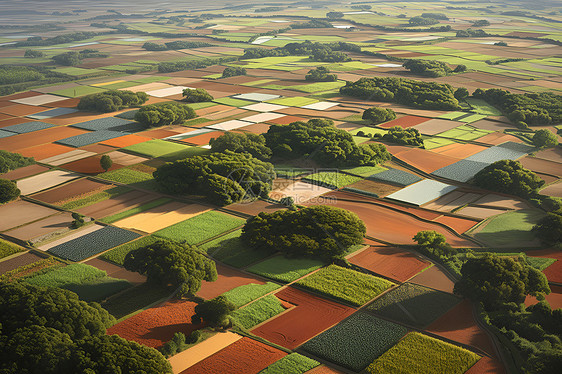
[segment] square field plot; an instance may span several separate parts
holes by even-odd
[[[457,127],[462,125],[463,123],[450,120],[442,119],[431,119],[413,127],[425,135],[435,135]]]
[[[449,343],[415,332],[411,332],[397,344],[372,363],[365,371],[370,374],[401,373],[416,373],[439,374],[443,373],[460,374],[464,373],[477,362],[481,358],[477,354]]]
[[[252,104],[241,108],[243,109],[250,110],[260,112],[270,112],[274,111],[288,108],[287,106],[265,103],[255,103],[257,104]]]
[[[123,133],[115,131],[101,130],[82,134],[67,138],[58,140],[57,139],[56,143],[76,148],[81,147],[100,142],[119,137],[123,135]]]
[[[3,126],[2,131],[6,131],[13,132],[18,134],[22,134],[41,130],[49,128],[54,127],[54,125],[42,122],[27,122],[23,123],[4,127]]]
[[[156,139],[141,143],[140,143],[126,147],[123,149],[142,155],[155,158],[156,157],[164,156],[164,155],[186,149],[189,146],[174,143],[158,139]]]
[[[26,117],[39,120],[47,119],[65,115],[74,113],[78,111],[77,109],[69,108],[56,108],[54,109],[53,109],[26,116]]]
[[[403,202],[419,206],[443,196],[457,188],[456,186],[451,185],[433,180],[427,179],[408,186],[401,190],[387,196],[386,198]]]
[[[359,373],[371,363],[398,342],[407,332],[406,328],[391,322],[385,321],[363,312],[359,312],[318,336],[305,343],[301,348],[306,351],[318,357],[329,361]]]
[[[190,87],[180,86],[173,86],[171,87],[158,89],[156,90],[146,92],[148,95],[161,98],[176,95],[180,95],[182,94],[184,89],[188,89]]]
[[[302,106],[302,108],[307,109],[317,110],[321,111],[329,109],[338,105],[339,105],[339,103],[331,102],[319,102],[315,103]]]
[[[227,131],[237,129],[251,124],[253,123],[241,120],[229,120],[231,121],[222,122],[207,126],[207,128],[215,130]]]
[[[266,260],[248,268],[247,271],[275,280],[288,283],[298,279],[313,271],[318,269],[325,264],[321,261],[310,259],[290,259],[280,255]]]
[[[68,98],[59,96],[47,94],[42,94],[44,95],[40,95],[26,98],[11,100],[12,102],[22,104],[35,106],[39,106],[59,101],[65,100]]]
[[[373,174],[366,178],[370,180],[382,182],[389,183],[400,186],[407,186],[422,180],[422,178],[416,175],[402,170],[396,169],[388,169],[388,170]]]
[[[46,189],[69,181],[80,177],[80,175],[75,173],[67,172],[60,170],[54,170],[34,176],[17,181],[17,185],[20,190],[22,195],[26,195]]]
[[[461,301],[458,297],[447,293],[411,283],[404,283],[399,287],[390,291],[370,304],[367,308],[367,310],[386,318],[409,325],[421,328],[426,327]]]
[[[46,191],[35,194],[32,197],[37,200],[51,204],[58,205],[65,201],[71,200],[74,198],[84,197],[94,193],[103,191],[112,187],[112,185],[88,179],[89,178],[83,178]]]
[[[394,285],[393,283],[387,280],[334,265],[331,265],[297,282],[298,286],[356,306],[360,306],[370,301],[374,298]]]
[[[49,249],[48,252],[62,258],[74,261],[80,261],[140,237],[140,235],[136,233],[115,227],[107,226],[86,234],[70,241],[58,245]]]
[[[242,94],[233,96],[233,98],[238,99],[245,100],[262,102],[276,99],[280,97],[280,95],[265,94],[259,93],[250,93],[246,94]]]
[[[284,114],[274,113],[260,113],[262,114],[258,114],[243,118],[242,120],[247,121],[253,123],[266,122],[274,120],[281,118],[286,116]]]
[[[43,218],[59,213],[59,211],[40,205],[21,200],[12,202],[0,206],[0,217],[4,217],[0,221],[0,231],[7,230]],[[9,217],[9,219],[4,219],[5,217]]]

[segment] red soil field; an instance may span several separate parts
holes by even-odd
[[[24,116],[29,115],[48,110],[50,108],[39,106],[34,106],[22,104],[12,104],[14,105],[7,106],[0,108],[0,112],[4,114],[15,116]]]
[[[197,296],[207,299],[211,299],[225,292],[240,286],[252,283],[259,284],[263,284],[266,282],[256,276],[244,273],[238,270],[217,263],[216,266],[218,274],[218,279],[213,282],[202,281],[201,289],[197,292]]]
[[[27,166],[2,174],[0,174],[0,178],[4,179],[15,180],[35,175],[45,171],[49,170],[49,168],[39,165],[35,164]]]
[[[418,217],[429,220],[433,220],[441,216],[439,213],[414,207],[401,206],[390,201],[384,200],[378,200],[377,202],[383,205],[397,209],[406,212],[413,214]]]
[[[93,156],[86,158],[82,159],[65,164],[61,165],[61,168],[85,174],[97,174],[102,173],[105,171],[100,164],[101,156]],[[124,167],[116,163],[113,163],[109,171],[118,169]]]
[[[158,348],[171,339],[176,332],[182,332],[187,336],[193,331],[203,326],[191,324],[191,316],[194,315],[194,309],[197,304],[191,301],[179,300],[172,300],[148,309],[125,320],[113,326],[107,330],[107,335],[112,335],[116,334],[128,340],[132,340],[149,347]]]
[[[219,137],[224,133],[220,131],[214,131],[212,132],[211,132],[189,138],[182,140],[184,142],[195,145],[199,146],[206,145],[209,143],[210,139],[215,138],[215,139]]]
[[[402,117],[401,117],[385,123],[378,125],[379,127],[384,128],[390,128],[395,126],[399,126],[403,128],[407,128],[412,127],[432,119],[430,118],[422,117],[407,115]]]
[[[413,244],[412,238],[420,231],[427,230],[434,230],[443,234],[446,238],[448,243],[453,246],[472,247],[476,244],[461,237],[435,223],[423,221],[410,215],[381,206],[370,203],[372,199],[360,197],[356,195],[353,196],[354,201],[343,201],[344,198],[349,199],[350,195],[338,191],[323,195],[326,197],[332,197],[336,199],[328,199],[326,203],[327,204],[349,210],[355,213],[365,222],[367,229],[367,236],[390,243]],[[315,205],[311,203],[305,204],[302,205]]]
[[[250,125],[237,129],[243,132],[248,132],[258,134],[262,134],[268,131],[270,127],[270,125],[263,123],[257,123],[255,124]]]
[[[98,258],[94,258],[84,263],[95,267],[106,272],[108,276],[119,279],[124,279],[128,281],[134,285],[138,285],[146,282],[147,277],[136,272],[129,271],[122,267],[102,260]]]
[[[492,341],[488,336],[475,322],[472,312],[472,306],[468,300],[464,300],[444,315],[431,324],[426,330],[432,332],[438,335],[479,349],[495,357],[495,352]]]
[[[480,221],[463,218],[443,215],[433,221],[444,224],[453,229],[458,233],[461,234],[465,232],[474,226]]]
[[[3,274],[7,272],[15,269],[19,267],[31,264],[42,259],[42,258],[32,253],[28,252],[13,258],[0,262],[0,274]]]
[[[421,285],[439,290],[444,292],[453,293],[454,283],[445,273],[436,266],[432,266],[432,267],[420,273],[413,278],[408,281],[414,283]]]
[[[145,137],[148,137],[158,139],[160,139],[175,135],[178,133],[161,129],[155,129],[157,130],[152,130],[140,133]]]
[[[504,367],[498,359],[484,356],[467,371],[466,370],[465,374],[507,374]]]
[[[457,158],[435,153],[417,148],[411,148],[411,149],[392,155],[412,166],[427,173],[429,173],[459,161],[459,159]]]
[[[47,144],[43,145],[20,149],[17,151],[24,156],[29,157],[33,157],[37,160],[41,160],[72,151],[74,148],[57,144]]]
[[[545,297],[549,303],[552,309],[562,308],[562,286],[550,284],[551,293]],[[535,297],[531,296],[527,296],[525,301],[525,305],[529,306],[537,303],[539,301]]]
[[[402,282],[406,281],[431,264],[424,261],[413,253],[393,247],[371,247],[348,259],[352,263],[367,269],[383,276]]]
[[[274,343],[290,349],[294,349],[316,335],[327,329],[353,313],[355,309],[322,298],[291,287],[287,287],[274,295],[280,299],[296,306],[296,307],[261,325],[251,331],[254,334],[262,337]]]
[[[32,120],[28,119],[24,119],[17,117],[15,117],[4,115],[0,113],[0,128],[23,123],[24,122],[32,122]],[[0,102],[0,107],[2,104],[2,102]]]
[[[60,187],[54,188],[47,191],[32,195],[33,198],[41,201],[53,204],[59,202],[72,199],[72,198],[91,193],[95,191],[96,192],[112,187],[112,185],[98,182],[87,179],[82,179],[77,181],[66,184]]]
[[[114,147],[119,148],[125,147],[136,144],[151,140],[151,138],[132,134],[131,135],[127,135],[102,142],[100,144]]]
[[[267,121],[268,123],[275,124],[288,124],[293,122],[302,121],[307,121],[307,119],[301,117],[293,116],[287,116],[283,117]]]
[[[549,281],[562,284],[562,253],[560,250],[552,249],[545,249],[547,250],[529,251],[527,253],[528,256],[536,257],[540,257],[551,258],[557,259],[558,260],[544,270],[543,271]]]
[[[287,353],[244,336],[243,338],[185,370],[180,374],[208,374],[212,373],[255,374],[287,355]]]
[[[67,127],[55,127],[30,133],[22,134],[0,139],[0,149],[6,150],[12,152],[17,152],[21,149],[32,147],[40,145],[54,142],[54,141],[81,134],[87,133],[88,131]]]
[[[123,211],[143,204],[156,199],[159,196],[152,194],[148,194],[141,191],[132,191],[121,195],[75,210],[79,213],[97,219]]]
[[[13,120],[14,118],[15,117],[6,114],[0,113],[0,121],[5,122],[3,121],[9,120]]]
[[[437,148],[431,151],[439,154],[457,158],[463,159],[479,152],[488,148],[486,147],[473,144],[452,144],[446,146]]]

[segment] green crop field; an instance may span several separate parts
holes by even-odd
[[[367,177],[372,175],[389,169],[386,168],[381,166],[357,166],[359,167],[345,168],[339,170],[352,174],[357,175],[364,177]]]
[[[493,131],[478,129],[473,127],[469,125],[464,125],[451,129],[437,135],[440,137],[444,137],[461,140],[475,140],[481,137],[493,132]]]
[[[9,242],[2,239],[0,239],[0,258],[3,258],[12,255],[16,253],[23,252],[24,250],[25,249],[15,244]]]
[[[313,93],[333,90],[341,87],[345,85],[345,82],[341,81],[335,82],[318,82],[310,84],[304,85],[295,86],[287,87],[287,89],[303,92],[309,93]]]
[[[110,296],[131,286],[129,282],[125,280],[112,278],[107,276],[106,272],[85,264],[74,264],[63,267],[54,269],[41,274],[32,275],[24,280],[27,282],[38,286],[49,287],[57,287],[67,289],[78,294],[80,298],[85,301],[100,301]]]
[[[171,162],[195,156],[198,156],[210,153],[212,150],[199,147],[191,146],[187,146],[187,148],[160,156],[159,158],[167,162]]]
[[[241,107],[253,104],[253,102],[245,100],[237,99],[227,97],[223,98],[215,99],[214,102],[225,105],[236,107]]]
[[[306,176],[303,180],[313,182],[311,183],[332,188],[340,188],[357,182],[363,179],[362,178],[341,173],[337,172],[321,172]]]
[[[281,255],[280,255],[267,259],[248,268],[247,271],[275,280],[288,283],[300,278],[309,273],[322,267],[325,264],[320,260],[301,258],[303,259],[293,258],[287,258]]]
[[[237,324],[246,329],[250,329],[255,326],[285,311],[285,309],[279,299],[273,295],[268,295],[240,309],[234,311],[231,316]]]
[[[178,241],[185,241],[191,245],[199,243],[212,238],[224,232],[243,225],[245,221],[243,219],[217,211],[209,211],[156,232],[154,235],[165,238]]]
[[[472,352],[462,348],[416,332],[411,332],[393,347],[372,363],[366,370],[367,373],[377,374],[392,373],[418,373],[439,374],[443,373],[452,374],[463,374],[480,359],[480,356]]]
[[[116,247],[109,251],[101,255],[100,258],[114,263],[119,265],[123,265],[126,255],[131,251],[154,243],[158,239],[151,236],[146,236],[125,244]]]
[[[317,361],[297,353],[291,353],[272,364],[258,374],[302,374],[320,365],[321,364]]]
[[[84,86],[77,86],[71,88],[63,89],[52,92],[52,94],[69,97],[71,98],[78,97],[105,91],[106,90],[98,87]]]
[[[131,216],[159,206],[172,201],[172,199],[168,198],[160,198],[150,202],[134,208],[106,217],[99,221],[109,224]]]
[[[279,288],[281,286],[272,282],[268,282],[264,284],[258,284],[252,283],[245,285],[240,286],[221,294],[238,307],[241,307],[271,292]]]
[[[318,100],[305,97],[287,97],[285,98],[281,98],[268,101],[269,103],[288,106],[300,107],[318,102]]]
[[[81,198],[67,202],[61,205],[61,208],[68,210],[75,210],[79,208],[85,207],[120,195],[127,192],[131,191],[131,189],[127,187],[121,186],[117,186],[107,190],[97,193]]]
[[[168,154],[186,149],[189,146],[170,142],[164,140],[156,139],[154,140],[150,140],[146,142],[135,144],[124,148],[124,149],[138,154],[155,158]]]
[[[299,286],[342,301],[355,305],[360,306],[370,301],[378,295],[394,285],[393,283],[384,279],[334,265],[330,265],[303,279],[296,283]]]
[[[110,297],[101,306],[117,319],[121,318],[148,306],[169,296],[172,291],[158,284],[144,283],[138,286],[128,289],[117,295]]]
[[[98,175],[98,177],[104,179],[116,182],[125,184],[144,189],[155,190],[159,187],[158,186],[152,175],[132,168],[122,168],[103,173]]]
[[[421,328],[427,326],[454,306],[460,302],[459,298],[450,294],[425,287],[409,283],[405,283],[397,288],[390,291],[377,299],[366,308],[371,311],[386,318]]]
[[[475,113],[484,115],[493,116],[501,116],[502,114],[500,111],[483,100],[474,98],[467,98],[465,101],[470,105],[472,109]]]
[[[405,327],[383,320],[363,312],[357,312],[347,319],[321,334],[313,338],[301,346],[303,350],[316,356],[357,372],[360,372],[386,351],[396,344],[408,331]]]

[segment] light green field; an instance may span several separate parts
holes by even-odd
[[[124,149],[138,154],[155,158],[166,155],[171,153],[180,151],[185,150],[189,146],[170,142],[158,139],[154,139],[146,142],[136,144],[123,148]]]
[[[278,255],[252,266],[247,269],[247,271],[275,280],[288,283],[293,281],[319,268],[325,264],[321,261],[310,259],[290,259],[280,255]]]
[[[283,98],[275,99],[267,102],[269,103],[288,106],[300,107],[318,102],[318,100],[305,97],[285,97],[287,98]]]
[[[73,98],[106,91],[105,89],[97,87],[85,86],[78,86],[75,87],[59,90],[52,92],[52,94]]]

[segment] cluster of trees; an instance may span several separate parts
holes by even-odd
[[[18,47],[41,46],[48,46],[52,45],[68,43],[89,39],[101,34],[102,33],[90,32],[77,32],[75,33],[65,34],[52,37],[44,39],[40,37],[29,37],[27,40],[18,42],[12,45],[12,47]]]
[[[40,71],[33,67],[21,66],[0,65],[0,85],[40,80],[46,76]]]
[[[422,137],[420,133],[417,129],[411,127],[409,128],[403,128],[399,126],[395,126],[388,129],[387,133],[382,136],[382,139],[389,142],[404,145],[410,145],[419,147],[423,147],[424,143]]]
[[[344,256],[349,247],[362,243],[366,230],[364,223],[355,213],[339,208],[328,206],[315,206],[294,210],[282,210],[271,213],[261,213],[256,216],[249,218],[242,231],[241,240],[250,246],[258,249],[263,248],[278,250],[288,257],[310,257],[328,260],[340,258]]]
[[[2,317],[2,328],[0,332],[0,371],[8,374],[35,373],[39,371],[46,374],[67,373],[114,373],[119,372],[157,374],[172,373],[170,364],[157,350],[123,339],[116,335],[106,336],[106,329],[115,323],[115,319],[96,303],[81,302],[75,293],[64,289],[39,287],[22,282],[1,282],[0,287],[0,313]]]
[[[78,52],[74,51],[67,52],[53,56],[52,59],[56,64],[67,66],[73,66],[77,65],[81,63],[83,59],[88,58],[105,58],[110,56],[106,53],[101,53],[97,50],[90,49],[86,49]]]
[[[271,158],[272,154],[271,148],[267,147],[265,138],[262,134],[245,133],[227,132],[215,139],[211,139],[210,144],[212,152],[220,152],[222,153],[228,150],[237,153],[248,153],[253,157],[262,160],[267,160]]]
[[[284,9],[284,7],[280,7],[272,6],[270,7],[258,8],[254,10],[254,12],[259,13],[264,13],[275,12],[280,11]]]
[[[208,47],[213,45],[205,42],[195,41],[184,41],[178,40],[180,41],[174,41],[162,44],[151,42],[145,42],[142,47],[144,49],[148,51],[156,51],[175,50]]]
[[[217,272],[215,263],[188,245],[169,241],[160,240],[150,245],[133,250],[126,255],[124,262],[124,267],[128,270],[134,271],[147,276],[147,281],[153,283],[159,284],[165,287],[177,288],[176,296],[181,297],[193,296],[200,290],[202,280],[210,282],[217,280]]]
[[[439,20],[431,18],[427,18],[419,16],[416,16],[409,19],[408,24],[412,26],[427,26],[437,24],[439,23]]]
[[[361,78],[355,82],[346,82],[346,85],[340,88],[340,93],[346,95],[368,100],[391,102],[427,109],[446,110],[455,110],[459,108],[458,100],[454,96],[454,88],[448,84],[443,84],[432,82],[426,82],[400,78],[388,77],[374,77],[372,78]]]
[[[312,69],[306,74],[305,79],[306,81],[325,82],[330,82],[337,81],[337,77],[338,78],[336,74],[331,74],[329,69],[327,67],[323,66],[319,66],[319,67]]]
[[[333,121],[326,119],[312,119],[307,122],[294,122],[288,125],[272,125],[264,135],[267,145],[272,151],[274,156],[287,159],[302,158],[309,158],[325,166],[360,166],[375,165],[390,159],[390,155],[383,144],[364,144],[357,146],[349,132],[333,127]]]
[[[29,157],[25,157],[17,153],[7,152],[9,151],[0,150],[0,174],[3,174],[21,167],[33,164],[35,162],[33,158]]]
[[[69,75],[60,73],[45,66],[27,66],[5,65],[0,65],[0,96],[7,95],[20,91],[23,91],[33,86],[53,84],[77,79]]]
[[[236,76],[245,76],[247,73],[246,69],[242,67],[227,67],[223,70],[222,77],[222,78],[226,78]]]
[[[77,106],[78,109],[85,111],[101,112],[106,113],[132,107],[138,107],[145,103],[148,99],[148,95],[143,92],[135,92],[124,90],[112,90],[104,92],[83,96]]]
[[[493,44],[496,46],[508,46],[508,44],[507,43],[503,41],[500,41]]]
[[[229,57],[210,59],[191,60],[187,61],[167,62],[163,62],[158,65],[158,71],[161,73],[167,73],[185,70],[190,70],[204,68],[209,66],[231,62],[235,61],[239,58],[232,56],[234,57]]]
[[[418,75],[430,77],[440,77],[450,75],[454,73],[458,73],[466,71],[467,69],[466,65],[458,64],[454,70],[449,67],[446,63],[440,61],[432,60],[408,59],[403,65],[403,67]]]
[[[537,125],[545,125],[562,122],[562,96],[551,92],[536,93],[514,94],[502,89],[487,89],[489,90],[476,89],[472,95],[476,98],[482,99],[497,107],[512,121],[522,127]]]
[[[489,21],[485,19],[480,19],[482,20],[477,20],[472,22],[472,26],[475,27],[483,27],[491,25]]]
[[[135,115],[134,120],[148,127],[157,127],[175,124],[180,124],[189,119],[195,118],[197,116],[193,108],[186,104],[182,104],[174,102],[164,102],[166,103],[161,103],[143,106],[139,110]]]
[[[533,172],[524,168],[519,161],[507,160],[501,160],[487,166],[474,176],[473,183],[479,187],[490,190],[520,196],[524,198],[528,198],[536,195],[545,182],[541,179]]]
[[[175,333],[171,340],[165,343],[159,350],[165,357],[169,357],[181,352],[189,346],[198,342],[201,337],[201,332],[198,330],[194,330],[187,338],[183,333],[179,332]]]
[[[206,301],[200,304],[195,307],[195,313],[191,318],[191,322],[194,324],[198,324],[204,322],[210,326],[216,328],[225,328],[232,324],[231,323],[229,316],[231,312],[235,310],[236,306],[228,300],[226,296],[221,295],[211,300]]]
[[[362,119],[365,120],[371,121],[372,124],[377,124],[385,122],[392,120],[396,118],[396,113],[392,109],[388,108],[373,107],[364,111],[362,115]]]
[[[299,29],[318,28],[333,28],[333,26],[330,22],[322,20],[317,19],[313,19],[306,22],[300,23],[290,24],[290,28],[295,29]]]
[[[165,164],[157,169],[153,174],[156,180],[162,188],[173,194],[189,194],[206,196],[212,202],[219,205],[226,205],[238,202],[245,198],[267,197],[272,187],[272,182],[275,176],[273,165],[259,160],[246,153],[235,153],[228,150],[223,153],[214,153],[209,155],[197,156]]]
[[[205,89],[201,88],[191,89],[187,88],[183,90],[182,94],[184,98],[183,100],[190,103],[208,102],[214,100],[213,96],[208,93]]]
[[[440,20],[449,20],[448,16],[444,15],[446,14],[440,13],[425,12],[421,14],[421,17],[426,18]]]
[[[561,247],[562,239],[562,209],[558,208],[559,209],[547,213],[547,215],[543,218],[533,227],[533,231],[537,237],[538,237],[542,244],[550,246],[556,246]]]
[[[456,33],[456,37],[483,37],[488,36],[490,35],[483,30],[481,29],[471,30],[473,29],[467,29],[465,30],[458,30]]]
[[[340,19],[344,17],[344,13],[342,12],[336,11],[332,11],[325,14],[328,19]]]
[[[27,58],[39,58],[44,57],[44,53],[41,51],[37,50],[27,49],[24,54],[24,57]]]
[[[558,140],[556,135],[551,131],[547,129],[539,129],[533,134],[532,141],[535,146],[539,148],[550,148],[554,147],[558,145]]]
[[[361,47],[351,43],[344,42],[324,43],[306,41],[302,43],[290,43],[282,47],[278,47],[274,49],[258,48],[253,48],[245,49],[242,59],[252,59],[266,57],[273,57],[295,55],[309,55],[313,59],[317,61],[334,62],[348,61],[350,58],[344,52],[361,52]]]
[[[21,192],[17,186],[16,182],[10,180],[4,179],[0,179],[0,204],[2,204],[13,200],[19,197]]]

